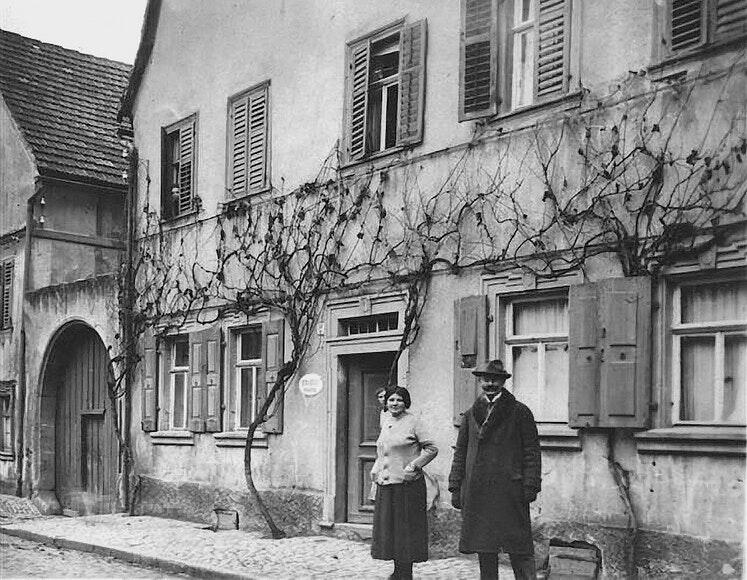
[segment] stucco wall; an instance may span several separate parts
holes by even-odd
[[[35,165],[30,150],[26,144],[2,97],[0,95],[0,206],[3,210],[0,214],[0,235],[19,230],[26,222],[26,201],[34,192],[34,179],[36,175]]]

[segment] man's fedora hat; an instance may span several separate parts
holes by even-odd
[[[504,378],[508,378],[512,376],[510,373],[506,372],[502,361],[498,359],[480,363],[471,373],[477,376],[491,375]]]

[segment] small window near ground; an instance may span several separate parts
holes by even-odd
[[[369,334],[397,330],[399,321],[399,316],[397,312],[341,319],[339,323],[340,325],[340,336],[350,336],[364,334]]]
[[[566,294],[540,297],[534,296],[518,297],[507,300],[500,300],[503,306],[505,335],[503,339],[505,350],[505,363],[512,374],[511,382],[514,395],[532,410],[538,422],[567,423],[568,419],[569,368],[568,347],[568,299]]]
[[[745,390],[747,386],[747,283],[743,279],[719,283],[684,284],[675,288],[673,297],[672,344],[672,374],[674,386],[674,419],[675,423],[744,425],[746,417],[745,406]]]

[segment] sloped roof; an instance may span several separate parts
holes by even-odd
[[[117,115],[121,96],[127,85],[130,65],[82,53],[22,36],[8,31],[0,30],[0,92],[29,145],[35,158],[40,175],[98,184],[125,186],[122,175],[126,165],[117,133],[118,124]]]

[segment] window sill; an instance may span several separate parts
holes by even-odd
[[[558,97],[509,111],[499,113],[487,119],[486,124],[491,125],[506,122],[512,122],[527,119],[534,123],[537,116],[542,116],[548,113],[556,113],[580,107],[583,96],[583,91],[574,91]],[[520,124],[523,128],[524,123]]]
[[[13,461],[15,458],[15,453],[11,451],[0,451],[0,461]]]
[[[160,219],[160,225],[167,230],[180,227],[188,223],[196,217],[199,211],[195,209],[189,212],[173,217]]]
[[[678,426],[668,428],[654,429],[634,434],[639,454],[668,454],[727,455],[745,456],[745,428],[732,426]]]
[[[338,343],[358,342],[367,339],[384,339],[396,337],[401,337],[403,331],[398,329],[398,330],[385,331],[368,333],[364,333],[342,336],[335,336],[327,339],[327,343],[333,344]]]
[[[409,148],[416,146],[417,144],[404,146],[397,146],[369,155],[362,159],[352,161],[348,161],[342,164],[341,165],[341,170],[347,170],[369,163],[373,163],[386,158],[400,153]]]
[[[232,447],[245,448],[246,442],[246,431],[227,431],[213,434],[217,447]],[[268,448],[267,436],[262,432],[255,432],[255,437],[252,443],[252,448]]]
[[[669,80],[681,76],[686,76],[687,71],[678,68],[684,66],[693,62],[701,60],[705,57],[712,56],[716,56],[729,51],[735,48],[740,48],[745,41],[745,35],[741,35],[734,38],[716,43],[708,44],[674,55],[668,56],[664,58],[659,62],[648,67],[647,72],[651,79],[655,81],[660,81]]]
[[[558,424],[547,424],[537,423],[541,450],[558,450],[581,451],[581,439],[579,436],[578,431],[570,428],[566,425]]]
[[[174,430],[169,431],[159,431],[151,432],[150,435],[152,444],[157,445],[186,445],[190,446],[194,445],[194,434],[188,431]]]

